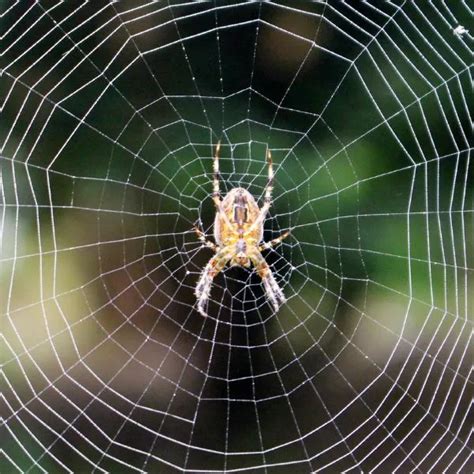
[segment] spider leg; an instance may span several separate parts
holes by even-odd
[[[211,258],[202,272],[196,287],[195,292],[197,299],[197,308],[200,314],[207,317],[205,307],[209,299],[212,282],[215,277],[225,266],[231,257],[232,251],[227,246],[217,252],[215,256]]]
[[[258,249],[261,251],[265,249],[269,249],[277,245],[283,240],[290,234],[290,231],[287,231],[278,237],[268,242],[265,242],[259,245]]]
[[[272,158],[270,150],[267,151],[268,175],[268,179],[267,184],[265,189],[264,202],[263,206],[260,208],[260,212],[254,223],[251,225],[250,231],[262,226],[269,209],[271,207],[273,186],[274,177],[273,166]]]
[[[281,289],[273,276],[272,271],[256,246],[255,248],[249,251],[249,257],[254,265],[258,274],[261,278],[265,288],[266,293],[275,310],[278,311],[280,305],[285,303],[286,299]]]
[[[220,141],[218,141],[215,152],[213,163],[213,192],[212,196],[216,206],[220,211],[221,207],[220,191],[219,176],[219,161]]]
[[[222,202],[220,195],[220,191],[219,178],[220,174],[219,165],[219,161],[220,141],[218,141],[214,157],[213,166],[213,189],[212,198],[218,212],[224,219],[229,227],[231,226],[229,219],[223,207]]]
[[[210,248],[216,252],[219,250],[218,246],[211,241],[206,239],[205,233],[201,230],[200,226],[199,221],[198,221],[193,228],[196,233],[199,240],[206,246]]]
[[[270,207],[272,198],[273,184],[274,175],[273,171],[273,167],[272,158],[270,150],[267,150],[268,175],[268,179],[265,192],[264,203],[264,207],[266,206],[268,211]]]

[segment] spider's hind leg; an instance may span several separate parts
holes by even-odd
[[[213,163],[213,192],[212,196],[217,208],[219,209],[221,201],[220,198],[220,190],[219,173],[220,175],[219,166],[219,159],[220,145],[220,141],[217,142]]]
[[[220,141],[218,141],[214,157],[213,166],[213,189],[212,198],[214,202],[217,211],[224,219],[228,226],[231,226],[229,219],[224,210],[220,194],[220,180],[219,159],[220,145]]]
[[[273,167],[273,163],[270,149],[267,152],[268,175],[268,179],[265,191],[264,201],[264,205],[262,211],[265,207],[267,211],[270,207],[272,199],[273,186],[274,176]]]

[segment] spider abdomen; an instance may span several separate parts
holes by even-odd
[[[220,245],[231,245],[236,243],[238,239],[243,239],[246,244],[251,244],[255,245],[260,242],[263,236],[263,225],[260,224],[254,225],[259,215],[260,210],[254,197],[246,189],[238,187],[231,190],[224,198],[222,202],[222,206],[224,211],[223,215],[218,213],[215,218],[214,225],[214,234],[216,242]]]

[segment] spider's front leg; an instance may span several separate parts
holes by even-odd
[[[265,288],[268,298],[277,312],[279,307],[287,301],[281,289],[275,279],[269,266],[260,252],[257,247],[249,250],[249,257],[255,267],[258,274],[261,278]]]
[[[215,256],[211,258],[202,272],[199,280],[196,286],[195,293],[197,300],[197,308],[200,314],[207,316],[205,308],[209,298],[212,282],[215,277],[225,266],[230,259],[233,252],[226,247],[224,247],[217,252]]]

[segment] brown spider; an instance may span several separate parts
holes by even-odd
[[[263,282],[268,297],[276,312],[286,300],[261,252],[276,245],[289,235],[289,230],[279,237],[268,242],[262,242],[264,222],[272,201],[273,179],[273,170],[271,153],[267,150],[268,176],[268,182],[266,186],[263,207],[259,208],[255,199],[246,189],[239,187],[230,190],[222,200],[220,196],[219,183],[219,158],[220,142],[218,142],[213,163],[213,198],[216,208],[216,214],[214,222],[214,237],[216,244],[206,239],[204,232],[196,225],[195,230],[200,241],[215,252],[203,270],[195,290],[198,311],[206,317],[205,307],[208,300],[213,279],[226,265],[230,261],[231,266],[249,267],[252,262]]]

